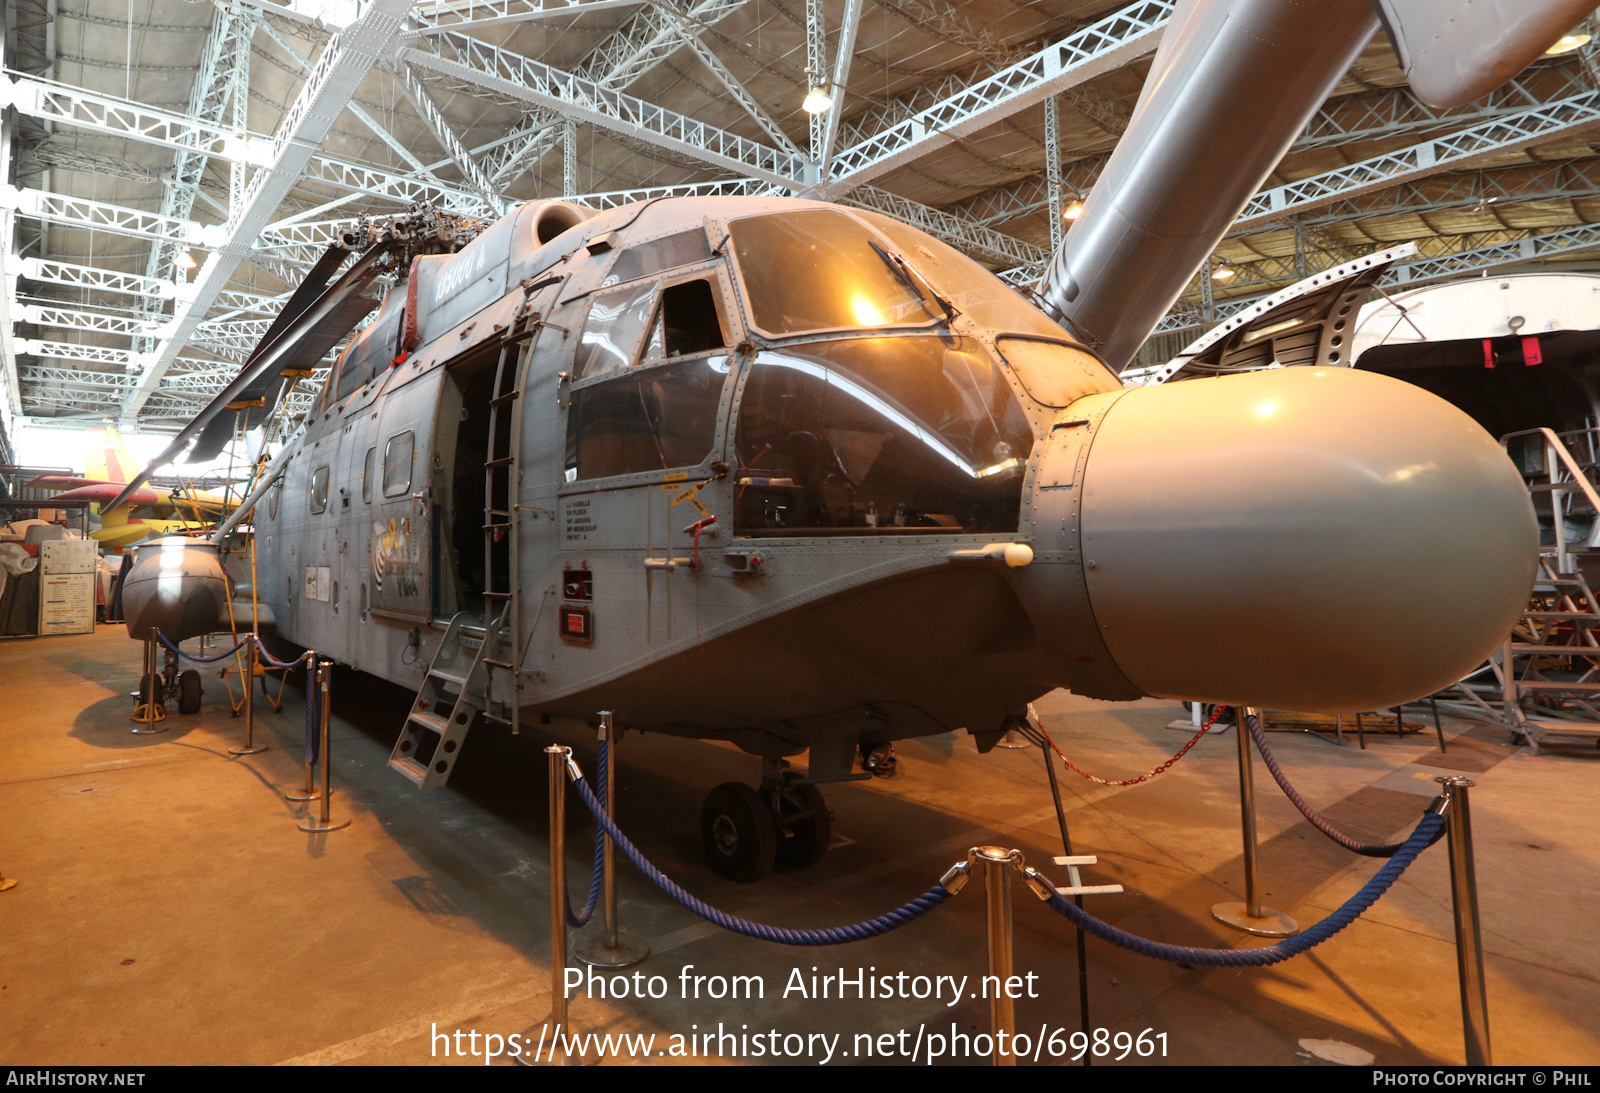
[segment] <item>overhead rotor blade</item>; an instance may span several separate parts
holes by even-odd
[[[155,470],[173,460],[198,435],[233,403],[241,400],[258,380],[293,364],[302,344],[302,336],[326,337],[325,319],[348,311],[346,304],[358,295],[382,272],[383,261],[397,244],[388,239],[369,249],[344,275],[320,294],[314,303],[304,307],[298,321],[275,337],[272,344],[250,358],[239,375],[178,433],[167,447],[128,483],[108,508],[124,503],[131,494],[148,480]],[[341,337],[359,320],[351,320]]]

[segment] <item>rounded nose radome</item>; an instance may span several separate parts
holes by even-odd
[[[1148,695],[1314,711],[1370,710],[1418,698],[1460,679],[1502,642],[1527,601],[1537,563],[1537,529],[1526,487],[1496,441],[1464,413],[1421,389],[1387,377],[1345,369],[1291,368],[1132,390],[1109,410],[1090,451],[1082,509],[1082,547],[1092,611],[1115,662]]]

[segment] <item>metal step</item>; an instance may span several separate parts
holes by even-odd
[[[505,613],[484,624],[462,612],[452,619],[438,646],[408,718],[392,750],[388,764],[422,789],[445,784],[459,756],[462,744],[477,715],[489,704],[488,655],[498,650]],[[430,733],[437,738],[426,766],[416,756],[426,753]],[[453,697],[442,691],[447,683],[459,689]]]
[[[1600,647],[1586,646],[1545,645],[1529,643],[1512,643],[1512,654],[1521,654],[1562,657],[1600,657]]]
[[[418,786],[421,787],[428,772],[419,762],[409,758],[391,759],[389,765]]]
[[[416,723],[433,732],[443,735],[449,727],[449,720],[427,711],[414,710],[409,714],[408,721]]]

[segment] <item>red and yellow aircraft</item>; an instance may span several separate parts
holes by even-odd
[[[203,490],[171,490],[143,487],[134,492],[126,503],[104,512],[101,507],[114,498],[140,469],[114,427],[87,430],[85,436],[86,460],[84,477],[46,475],[34,478],[28,486],[72,487],[52,497],[52,501],[96,501],[91,511],[99,515],[100,527],[89,533],[106,548],[122,548],[149,536],[194,529],[215,524],[238,504]]]

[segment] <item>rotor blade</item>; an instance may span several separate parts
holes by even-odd
[[[122,503],[158,469],[174,459],[214,419],[240,398],[261,377],[294,364],[301,341],[290,331],[279,337],[271,348],[248,362],[235,380],[214,397],[210,403],[174,437],[173,441],[134,478],[108,507]],[[296,329],[305,329],[308,334],[319,333],[319,324],[331,315],[337,314],[349,299],[360,294],[382,270],[382,261],[388,257],[394,243],[385,242],[371,248],[333,285],[324,291],[317,301],[303,312],[303,324]]]

